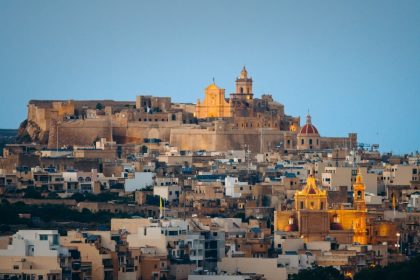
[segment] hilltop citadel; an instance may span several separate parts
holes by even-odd
[[[31,100],[28,105],[28,118],[21,126],[20,136],[22,140],[39,142],[53,148],[76,145],[81,146],[93,145],[96,140],[103,138],[118,144],[141,143],[148,139],[155,141],[166,142],[182,150],[224,151],[243,148],[246,144],[252,152],[262,152],[279,148],[289,152],[300,150],[312,150],[342,148],[356,148],[357,134],[349,133],[347,137],[321,137],[308,114],[305,124],[301,124],[300,117],[286,116],[284,105],[273,100],[272,95],[262,95],[260,99],[253,96],[253,81],[244,67],[235,82],[235,92],[226,97],[225,90],[213,83],[205,88],[204,99],[196,104],[182,103],[173,103],[169,97],[137,96],[135,101],[88,100],[84,101],[69,100],[65,101]]]

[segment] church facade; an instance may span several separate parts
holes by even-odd
[[[353,186],[354,193],[353,198],[353,206],[351,209],[340,207],[331,208],[328,204],[327,191],[320,189],[317,185],[314,176],[308,176],[306,185],[303,190],[295,192],[294,201],[294,210],[284,211],[275,211],[275,231],[294,232],[299,236],[303,237],[306,241],[317,241],[326,240],[327,237],[335,238],[338,243],[349,244],[356,242],[360,244],[367,244],[367,212],[364,197],[365,188],[360,173],[358,173],[355,184]]]

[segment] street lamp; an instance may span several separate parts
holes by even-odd
[[[397,247],[398,253],[400,253],[400,246],[401,248],[400,242],[400,238],[401,234],[398,232],[396,233],[397,239],[397,244],[395,244],[396,249]]]

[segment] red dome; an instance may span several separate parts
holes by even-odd
[[[308,114],[306,118],[306,123],[302,128],[301,127],[300,134],[319,134],[317,128],[313,125],[312,124],[311,120],[311,116]]]
[[[318,131],[316,127],[311,124],[306,124],[301,128],[300,133],[301,134],[318,134]]]

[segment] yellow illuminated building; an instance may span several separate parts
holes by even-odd
[[[231,110],[229,102],[225,98],[225,89],[220,88],[214,83],[210,84],[205,90],[205,97],[202,103],[198,98],[196,108],[196,118],[214,118],[231,117]]]
[[[358,173],[355,184],[353,185],[354,191],[353,209],[328,209],[327,192],[318,188],[314,176],[308,176],[306,185],[304,189],[295,193],[295,210],[289,211],[275,211],[275,230],[280,231],[295,231],[307,241],[325,240],[327,236],[333,237],[340,243],[351,243],[356,242],[360,244],[367,244],[366,219],[367,212],[364,197],[365,188],[360,173]]]
[[[214,82],[205,89],[205,96],[203,101],[197,100],[196,111],[196,117],[200,119],[207,118],[214,118],[233,117],[232,113],[234,104],[232,103],[243,101],[252,102],[253,98],[252,78],[248,77],[248,72],[244,66],[239,76],[236,80],[236,92],[231,94],[229,98],[225,98],[225,89],[219,88]],[[252,103],[248,104],[247,102],[247,106],[252,106]]]

